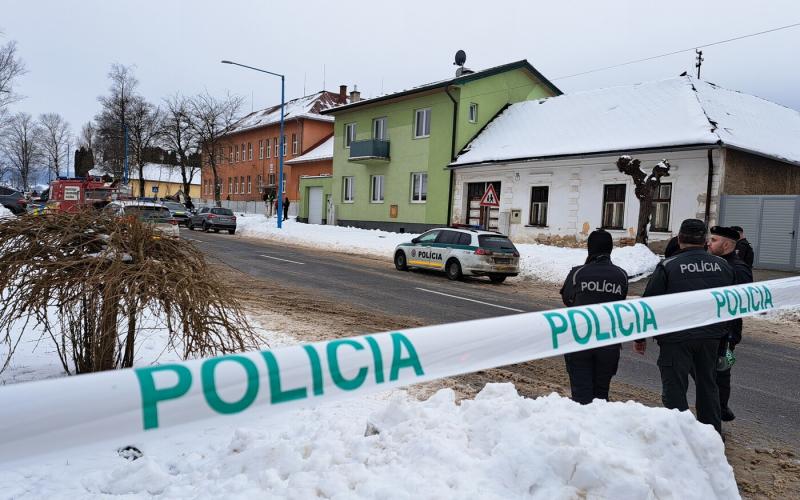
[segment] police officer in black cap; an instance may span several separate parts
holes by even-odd
[[[733,227],[713,226],[710,230],[710,237],[708,243],[708,251],[714,255],[721,257],[726,260],[733,269],[735,277],[735,284],[753,283],[752,271],[749,265],[737,255],[739,232]],[[731,377],[731,366],[723,370],[717,370],[716,377],[720,399],[722,421],[731,421],[736,417],[728,405],[731,389],[730,383]],[[718,355],[723,357],[728,349],[734,350],[737,344],[741,342],[743,322],[741,318],[726,323],[728,330],[727,335],[722,338],[720,342]]]
[[[612,235],[605,230],[596,230],[591,233],[588,239],[588,256],[585,264],[571,269],[561,290],[562,299],[566,306],[574,306],[601,303],[625,299],[628,291],[628,277],[625,271],[612,263],[610,257],[613,247]],[[595,399],[608,399],[610,381],[617,371],[620,353],[620,344],[609,346],[605,346],[565,355],[566,365],[570,380],[572,399],[581,404],[591,403]]]
[[[721,433],[720,401],[716,379],[716,369],[720,339],[727,334],[726,324],[711,324],[655,337],[660,349],[658,361],[662,382],[662,402],[666,408],[688,410],[687,392],[689,374],[694,377],[697,395],[696,400],[697,417],[700,422],[712,425]],[[686,219],[681,225],[678,237],[680,249],[676,254],[658,264],[647,285],[644,296],[652,296],[734,285],[734,271],[724,259],[707,253],[704,248],[706,227],[703,221],[696,219]],[[646,348],[646,340],[635,342],[635,350],[643,355]]]

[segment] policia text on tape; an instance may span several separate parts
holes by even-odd
[[[0,463],[96,441],[128,438],[144,431],[149,432],[211,417],[236,414],[259,407],[274,412],[450,376],[654,336],[785,307],[800,306],[800,277],[773,281],[517,315],[369,335],[185,362],[12,385],[0,388]]]

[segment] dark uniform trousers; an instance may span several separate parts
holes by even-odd
[[[697,420],[703,423],[713,425],[717,431],[721,433],[721,420],[716,367],[719,345],[719,339],[687,339],[680,342],[670,343],[660,343],[660,351],[657,363],[660,369],[662,384],[662,402],[665,408],[685,411],[689,409],[687,394],[689,373],[694,379],[697,393],[696,402]]]
[[[564,355],[570,382],[572,395],[572,399],[581,404],[590,404],[595,398],[608,400],[611,379],[617,372],[620,355],[620,345],[612,345]]]

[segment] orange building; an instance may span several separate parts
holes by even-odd
[[[280,105],[248,114],[238,121],[224,139],[224,157],[217,167],[221,183],[221,199],[233,201],[262,201],[267,193],[277,196],[278,190],[280,119]],[[290,199],[290,213],[296,213],[299,197],[299,177],[309,175],[328,175],[332,173],[332,150],[330,155],[323,154],[327,148],[321,148],[333,135],[333,117],[319,114],[321,110],[347,103],[346,87],[341,85],[339,93],[323,91],[286,102],[284,115],[284,181],[282,185],[282,195]],[[201,200],[208,203],[213,202],[213,174],[209,167],[203,167],[201,182]]]

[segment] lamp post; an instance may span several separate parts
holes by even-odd
[[[278,229],[282,228],[283,198],[283,170],[285,150],[284,123],[285,91],[285,76],[280,74],[223,59],[221,63],[239,66],[278,77],[281,79],[281,102],[280,113],[279,162],[278,185],[278,204],[277,225]]]

